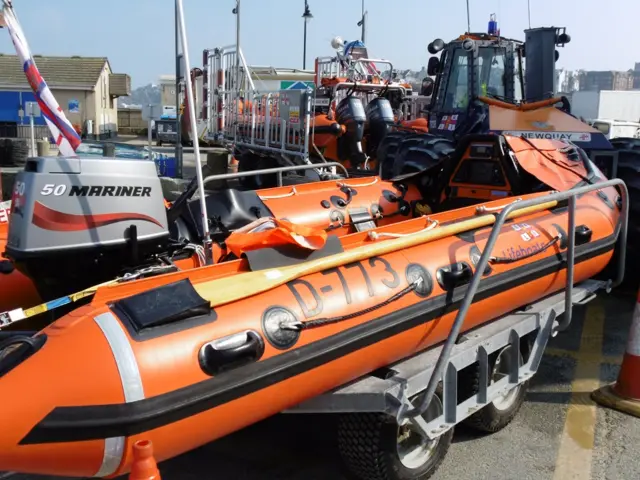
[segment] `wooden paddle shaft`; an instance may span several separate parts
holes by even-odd
[[[332,268],[383,255],[429,242],[491,225],[495,222],[496,218],[495,214],[488,214],[479,217],[454,223],[449,225],[385,241],[368,244],[344,252],[286,267],[243,273],[233,276],[213,280],[194,285],[195,290],[204,298],[208,299],[213,307],[232,302],[270,290],[302,276],[308,275]],[[543,203],[535,206],[514,210],[507,218],[509,219],[553,208],[558,203],[553,201]]]

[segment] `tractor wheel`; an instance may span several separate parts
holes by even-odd
[[[383,179],[392,178],[409,173],[421,171],[431,167],[441,162],[444,157],[454,152],[455,148],[455,144],[452,140],[431,134],[424,133],[422,134],[409,134],[399,141],[394,155],[387,154],[382,168],[384,173]]]
[[[342,414],[338,427],[338,445],[341,457],[350,471],[360,480],[426,480],[437,470],[449,449],[452,440],[454,429],[449,430],[434,440],[426,439],[410,422],[400,427],[394,418],[384,414],[372,413]],[[428,421],[438,417],[443,412],[442,397],[442,389],[439,387],[424,417]]]
[[[376,155],[378,164],[382,166],[382,170],[381,175],[383,179],[388,179],[393,175],[392,168],[396,154],[400,144],[411,135],[411,132],[401,131],[396,131],[388,134],[383,138],[379,144]]]
[[[624,181],[627,187],[629,195],[629,210],[625,278],[625,283],[636,285],[640,282],[640,278],[637,267],[640,261],[640,139],[630,139],[627,143],[611,141],[619,153],[619,157],[617,173],[617,177]]]

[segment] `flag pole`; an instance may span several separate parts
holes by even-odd
[[[207,212],[201,159],[195,112],[195,105],[192,84],[192,79],[190,73],[190,64],[188,43],[187,39],[183,6],[182,0],[176,0],[177,4],[179,26],[182,50],[185,68],[185,73],[186,93],[188,101],[191,130],[196,160],[196,171],[199,195],[203,236],[203,245],[205,252],[206,264],[213,264],[212,253],[212,243],[210,235],[209,225]]]

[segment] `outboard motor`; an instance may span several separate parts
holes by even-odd
[[[364,163],[366,157],[362,148],[362,141],[364,134],[364,128],[366,120],[366,114],[361,99],[353,96],[348,96],[339,103],[336,109],[336,121],[340,124],[346,126],[347,132],[338,139],[338,156],[341,161],[349,160],[354,168]]]
[[[141,266],[157,252],[166,251],[169,238],[168,223],[160,180],[154,162],[136,159],[91,157],[85,158],[43,157],[29,159],[23,171],[18,173],[14,185],[11,213],[5,256],[15,264],[16,268],[33,280],[42,298],[50,299],[113,279],[129,267]]]
[[[382,139],[390,132],[394,123],[394,114],[389,99],[378,97],[369,102],[365,110],[367,121],[365,127],[368,133],[366,150],[368,156],[374,156]]]

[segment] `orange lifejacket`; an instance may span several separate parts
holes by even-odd
[[[326,231],[302,225],[294,224],[286,220],[282,220],[270,217],[263,217],[233,232],[225,241],[228,252],[232,253],[239,258],[245,252],[258,249],[288,245],[292,245],[309,250],[317,250],[323,248],[327,239]]]

